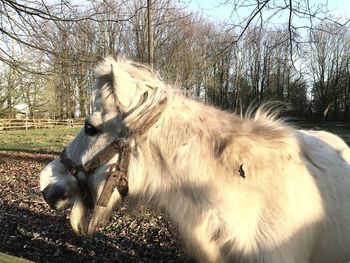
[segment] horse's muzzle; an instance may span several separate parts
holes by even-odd
[[[68,197],[68,190],[63,187],[59,185],[54,185],[50,184],[46,186],[41,192],[45,201],[48,203],[51,208],[56,210],[57,208],[57,204],[59,201],[63,201],[67,199]]]

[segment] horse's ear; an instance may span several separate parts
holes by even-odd
[[[94,57],[93,62],[94,60],[95,64],[100,64],[106,60],[111,59],[115,61],[116,63],[120,58],[118,52],[107,56],[102,56],[98,55]]]
[[[111,107],[114,98],[114,103],[118,108],[119,111],[128,111],[132,109],[138,102],[139,98],[144,90],[141,90],[139,86],[139,81],[134,78],[132,74],[137,75],[139,70],[127,61],[121,59],[117,62],[113,57],[109,56],[104,59],[97,67],[95,71],[96,83],[95,90],[101,90],[101,95],[106,98],[109,102],[108,103]]]
[[[102,59],[99,63],[99,64],[95,70],[96,86],[97,90],[98,89],[106,85],[108,87],[109,87],[111,92],[114,92],[115,77],[114,74],[113,63],[115,63],[115,61],[112,57],[108,57],[106,58],[102,58]]]
[[[104,58],[103,57],[98,55],[98,56],[95,57],[94,60],[95,63],[98,64],[102,62]]]
[[[117,62],[118,61],[118,57],[119,57],[118,53],[114,53],[110,56]]]
[[[106,86],[110,88],[110,92],[114,92],[114,87],[113,89],[114,82],[114,78],[113,67],[111,64],[111,69],[109,73],[108,74],[100,75],[96,78],[96,84],[97,88],[102,88],[100,87]]]

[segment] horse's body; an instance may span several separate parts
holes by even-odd
[[[327,132],[298,131],[260,111],[253,118],[241,118],[191,100],[164,86],[154,75],[127,62],[117,63],[111,59],[106,59],[96,70],[96,111],[100,117],[92,116],[89,120],[99,127],[100,137],[88,138],[81,132],[67,149],[71,157],[83,164],[109,141],[119,136],[120,130],[126,128],[131,134],[142,126],[143,122],[155,115],[157,103],[166,97],[166,103],[157,122],[144,133],[131,139],[132,151],[129,168],[129,190],[128,197],[130,205],[149,205],[161,208],[167,212],[172,222],[176,224],[189,252],[199,262],[318,262],[346,262],[350,260],[350,169],[349,147],[338,137]],[[64,177],[67,173],[57,159],[45,168],[41,175],[41,187],[48,199],[56,184],[68,188],[70,201],[62,201],[66,206],[73,204],[71,224],[77,232],[92,232],[122,201],[120,194],[114,191],[107,208],[95,206],[91,223],[86,222],[87,210],[82,203],[73,179]],[[87,180],[96,200],[101,193],[105,180],[106,165],[96,170]],[[89,140],[89,148],[77,150],[85,140]],[[140,104],[139,97],[147,92],[148,98]],[[106,123],[115,125],[112,130]],[[93,145],[98,145],[93,151]]]

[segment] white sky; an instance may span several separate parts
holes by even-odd
[[[219,22],[233,22],[238,16],[242,18],[248,16],[249,12],[250,14],[249,8],[241,8],[238,14],[236,14],[232,17],[230,17],[232,13],[232,2],[246,2],[243,0],[193,0],[185,2],[190,2],[188,6],[188,10],[199,11],[203,11],[204,15],[209,17],[209,19]],[[329,0],[328,3],[328,8],[335,16],[345,18],[343,19],[350,18],[350,0]],[[284,15],[277,15],[274,20],[278,23],[286,23],[288,20],[288,15],[286,11]],[[310,0],[310,6],[316,6],[320,4],[326,5],[327,1],[322,0]],[[270,1],[279,3],[283,5],[285,1],[283,0]],[[294,21],[298,24],[298,18],[294,17]],[[222,4],[226,2],[229,3]]]

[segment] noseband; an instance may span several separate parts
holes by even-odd
[[[107,180],[97,203],[100,206],[106,207],[115,187],[124,198],[128,192],[128,168],[131,152],[130,146],[126,138],[118,138],[97,154],[88,162],[84,165],[78,165],[67,156],[66,147],[60,154],[60,160],[70,174],[76,178],[84,203],[91,209],[93,208],[93,200],[91,191],[88,191],[86,176],[90,174],[97,168],[108,162],[112,157],[119,153],[118,161],[111,165],[107,173]],[[78,176],[82,172],[85,176]]]

